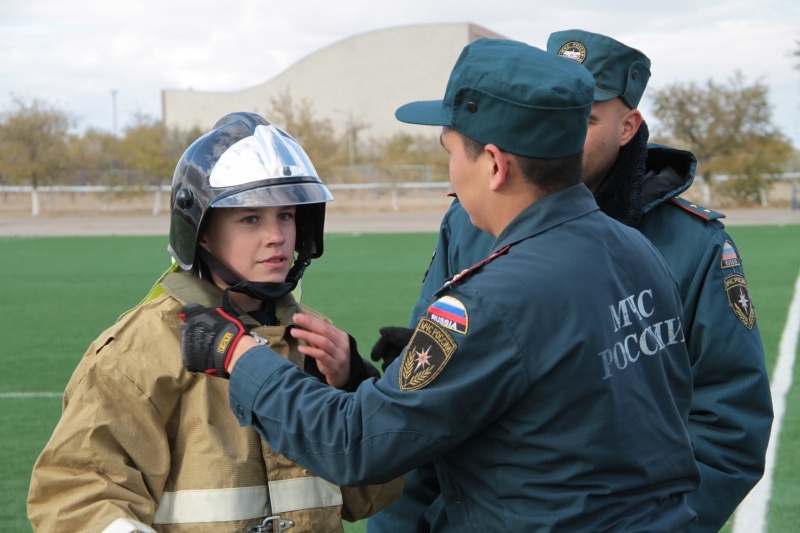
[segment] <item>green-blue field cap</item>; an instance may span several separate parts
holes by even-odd
[[[651,74],[650,69],[651,63],[648,57],[641,52],[609,37],[577,29],[553,32],[547,41],[547,51],[558,55],[575,59],[590,71],[596,80],[595,101],[605,101],[620,97],[631,108],[637,108],[645,89]]]
[[[578,153],[583,149],[594,92],[594,81],[591,75],[577,63],[523,43],[501,39],[478,39],[464,48],[452,71],[442,100],[412,102],[397,109],[395,118],[407,123],[448,127],[482,144],[493,144],[502,150],[513,154],[537,158],[558,158]]]

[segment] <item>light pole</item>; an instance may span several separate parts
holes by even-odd
[[[117,92],[116,88],[111,90],[112,102],[112,133],[115,138],[117,135],[117,119],[116,96]]]

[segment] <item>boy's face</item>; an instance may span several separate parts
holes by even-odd
[[[284,282],[293,263],[296,239],[295,206],[267,207],[215,208],[209,212],[211,219],[199,242],[203,246],[234,273],[241,280],[259,282]],[[220,282],[214,274],[215,283],[220,286]]]

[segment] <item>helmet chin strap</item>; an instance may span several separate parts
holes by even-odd
[[[298,252],[298,256],[287,275],[286,282],[256,282],[239,280],[237,276],[203,246],[197,246],[197,255],[229,288],[223,292],[223,307],[230,307],[230,292],[240,293],[262,301],[275,300],[287,294],[295,289],[306,268],[310,263],[310,247],[306,245]]]

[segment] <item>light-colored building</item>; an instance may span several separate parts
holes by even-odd
[[[271,107],[271,99],[289,92],[295,107],[304,101],[310,102],[313,116],[318,119],[330,119],[338,134],[345,133],[350,125],[358,123],[366,126],[361,132],[361,138],[385,138],[402,131],[415,135],[423,133],[420,127],[401,123],[393,117],[397,107],[414,100],[438,99],[443,96],[450,72],[464,46],[481,37],[504,38],[490,30],[468,23],[403,26],[377,30],[349,37],[308,55],[272,79],[253,87],[234,92],[211,92],[191,90],[162,90],[162,115],[166,127],[188,130],[196,126],[205,132],[224,114],[234,111],[251,111],[266,115]]]

